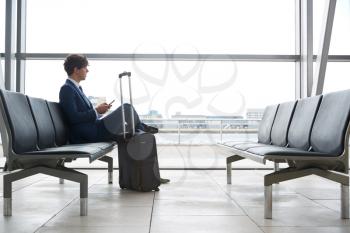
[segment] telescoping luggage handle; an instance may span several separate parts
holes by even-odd
[[[126,125],[125,114],[123,97],[122,80],[123,76],[128,76],[129,85],[130,101],[131,108],[130,109],[131,113],[132,129],[132,135],[136,134],[135,133],[135,132],[134,113],[133,108],[131,84],[131,72],[124,72],[119,74],[120,84],[121,105],[122,109],[123,130],[123,135],[125,140],[126,138],[126,128],[125,123]]]

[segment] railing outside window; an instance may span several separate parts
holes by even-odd
[[[235,141],[256,140],[258,128],[260,120],[234,119],[142,119],[147,124],[159,128],[159,133],[157,136],[158,144],[213,144],[226,141]]]

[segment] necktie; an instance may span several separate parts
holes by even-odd
[[[83,91],[82,87],[80,86],[79,85],[79,89],[81,92],[82,96],[84,100],[88,105],[89,106],[91,107],[92,105],[90,101],[86,96]]]
[[[83,93],[84,93],[83,90],[81,86],[79,86],[79,90]]]

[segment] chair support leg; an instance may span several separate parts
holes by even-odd
[[[108,183],[111,184],[113,183],[113,158],[108,156],[105,156],[101,158],[98,160],[105,162],[109,163],[108,164]]]
[[[279,165],[279,163],[274,162],[274,171],[276,172],[280,170]],[[279,182],[275,183],[278,184],[279,184]]]
[[[9,175],[4,175],[3,178],[3,215],[6,216],[12,216],[12,182],[9,181],[8,176]]]
[[[81,206],[80,208],[82,216],[86,216],[87,212],[88,184],[88,176],[75,170],[63,167],[57,168],[52,168],[41,166],[26,169],[13,173],[7,174],[3,176],[3,199],[4,197],[3,214],[5,216],[12,216],[12,182],[34,175],[39,173],[48,175],[80,183],[80,190]]]
[[[108,183],[111,184],[113,183],[113,172],[108,172]]]
[[[80,215],[83,216],[87,216],[88,214],[88,198],[80,198]]]
[[[237,155],[232,155],[234,156],[227,157],[226,159],[226,163],[227,179],[227,184],[231,184],[231,180],[232,164],[233,162],[238,161],[244,159],[244,157],[241,157]]]
[[[12,216],[12,198],[3,198],[3,215],[6,216]]]
[[[272,185],[268,186],[264,186],[264,195],[265,199],[264,206],[264,218],[267,219],[272,219]]]
[[[341,184],[341,217],[344,219],[349,219],[349,186]]]
[[[232,165],[231,163],[227,163],[226,165],[227,179],[227,184],[231,184],[232,174]]]

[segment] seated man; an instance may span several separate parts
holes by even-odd
[[[70,128],[70,142],[74,144],[79,143],[99,142],[113,140],[115,141],[119,139],[123,136],[123,125],[121,107],[104,117],[101,117],[110,109],[111,105],[106,103],[101,103],[95,108],[84,93],[79,82],[85,80],[88,72],[88,60],[84,55],[73,54],[66,57],[64,64],[64,68],[67,73],[68,77],[65,83],[61,88],[59,93],[60,105],[68,120]],[[126,115],[127,131],[130,132],[131,120],[130,114],[132,108],[134,112],[134,121],[135,129],[157,134],[158,129],[147,125],[141,122],[137,113],[130,104],[125,104],[124,107]],[[162,184],[170,181],[166,179],[161,179]]]

